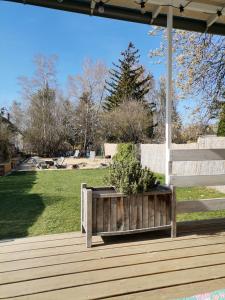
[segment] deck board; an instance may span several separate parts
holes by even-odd
[[[0,299],[22,299],[41,300],[74,299],[75,294],[77,299],[101,299],[105,298],[118,299],[172,299],[225,288],[225,220],[218,221],[196,222],[180,225],[178,229],[179,237],[173,239],[166,237],[156,239],[154,233],[120,239],[114,239],[109,243],[105,243],[98,237],[94,237],[94,247],[90,249],[85,248],[85,237],[79,233],[70,233],[10,240],[0,242]]]

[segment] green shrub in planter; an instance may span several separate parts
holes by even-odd
[[[141,164],[139,160],[137,160],[135,150],[135,146],[131,144],[123,144],[119,145],[118,152],[113,159],[113,161],[109,168],[109,173],[106,179],[107,183],[115,187],[117,191],[122,193],[129,194],[135,194],[145,192],[150,190],[156,186],[156,178],[151,170],[147,168],[142,168]]]

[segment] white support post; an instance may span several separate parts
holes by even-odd
[[[173,10],[172,6],[168,6],[167,21],[167,72],[166,103],[166,131],[165,129],[166,137],[166,144],[165,142],[166,150],[166,168],[165,172],[166,178],[166,184],[170,186],[170,177],[172,164],[170,160],[170,152],[172,140],[171,135],[172,137],[172,122],[171,118],[172,112],[172,40],[173,18]]]

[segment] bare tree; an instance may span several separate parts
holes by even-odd
[[[77,133],[76,111],[76,108],[74,103],[73,103],[62,95],[60,95],[58,99],[57,112],[57,125],[58,131],[61,137],[62,142],[66,143],[71,146],[74,147],[77,143],[78,138]]]
[[[100,136],[99,129],[100,123],[99,118],[101,111],[102,105],[102,101],[105,96],[105,82],[107,75],[107,69],[104,63],[100,61],[94,63],[88,58],[84,63],[82,73],[77,75],[68,77],[68,89],[69,99],[75,103],[75,118],[74,122],[76,134],[77,141],[76,142],[83,150],[92,149],[96,149],[99,143]]]
[[[184,143],[197,142],[198,138],[201,136],[209,134],[215,134],[215,130],[214,126],[208,124],[198,123],[193,123],[195,124],[191,124],[183,128],[182,135],[183,141]]]
[[[90,97],[89,93],[84,92],[82,96],[80,98],[75,111],[75,119],[76,129],[78,144],[81,146],[82,150],[92,149],[96,149],[98,145],[99,139],[99,129],[100,125],[99,118],[99,112],[97,107],[95,103],[91,100],[91,95]]]
[[[25,115],[25,113],[23,108],[22,107],[21,103],[14,100],[10,108],[10,120],[17,128],[19,130],[22,132],[23,132],[25,128],[25,123],[24,125],[25,119],[24,121]]]
[[[18,79],[20,84],[22,88],[22,95],[24,99],[29,100],[33,95],[33,94],[46,87],[47,84],[49,88],[56,90],[57,89],[56,70],[57,55],[46,56],[39,54],[34,57],[35,72],[31,78],[29,78],[25,76],[20,76]]]
[[[37,152],[40,155],[53,155],[57,149],[61,142],[60,135],[58,131],[57,105],[56,100],[55,91],[51,89],[47,86],[40,90],[32,96],[27,112],[27,127],[25,133],[27,141],[32,145],[33,151]]]
[[[31,78],[23,77],[20,78],[20,82],[22,86],[22,90],[23,96],[26,101],[25,109],[26,119],[25,129],[24,132],[26,141],[31,145],[31,149],[41,155],[45,154],[52,155],[54,151],[56,151],[61,141],[58,118],[58,103],[57,99],[58,95],[56,79],[56,56],[46,57],[42,55],[37,55],[34,60],[35,66],[35,70],[34,74]]]
[[[74,76],[70,75],[68,77],[68,88],[69,98],[74,100],[78,102],[83,93],[88,93],[92,101],[101,108],[101,103],[105,96],[105,82],[107,75],[107,68],[104,63],[100,61],[94,63],[91,59],[86,59],[83,64],[83,68],[82,73]]]
[[[156,93],[156,97],[157,101],[156,102],[157,108],[156,119],[157,117],[154,133],[154,141],[161,143],[165,142],[165,133],[166,111],[166,81],[164,77],[161,77],[159,81],[159,85],[158,89]],[[174,90],[173,92],[172,114],[172,138],[173,142],[177,143],[181,143],[182,141],[182,137],[181,133],[182,127],[182,123],[181,119],[177,110],[177,98]]]

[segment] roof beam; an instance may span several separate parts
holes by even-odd
[[[222,10],[223,8],[223,6],[207,4],[203,3],[194,2],[190,2],[190,0],[173,0],[173,6],[179,8],[181,4],[185,9],[186,10],[194,11],[199,12],[207,13],[211,14],[215,14],[218,10]],[[169,0],[148,0],[147,3],[149,4],[165,6],[169,6],[171,5],[171,1]],[[225,11],[222,11],[222,15],[225,15]]]
[[[92,16],[96,5],[96,1],[92,0],[91,1],[91,14]]]
[[[218,14],[213,14],[207,21],[207,28],[208,28],[214,24],[218,19],[219,18]]]
[[[156,8],[152,13],[151,25],[153,23],[154,19],[156,19],[159,14],[161,10],[161,6],[157,6]]]
[[[97,9],[93,13],[93,15],[103,17],[128,21],[145,24],[149,24],[152,18],[152,13],[148,12],[142,15],[138,9],[132,9],[105,4],[104,7],[105,9],[104,14],[100,14]],[[25,0],[26,4],[33,5],[55,9],[67,11],[80,13],[90,15],[90,1],[72,0],[65,0],[61,3],[51,0]],[[175,29],[179,29],[191,31],[201,32],[205,32],[207,25],[206,21],[197,20],[189,18],[181,17],[174,16],[174,20],[173,25]],[[215,23],[206,31],[209,33],[221,35],[225,35],[225,25],[221,23]],[[167,17],[163,14],[159,14],[157,18],[153,22],[154,25],[159,26],[166,27],[167,21]],[[11,2],[9,3],[15,2],[24,4],[24,0],[5,0]]]

